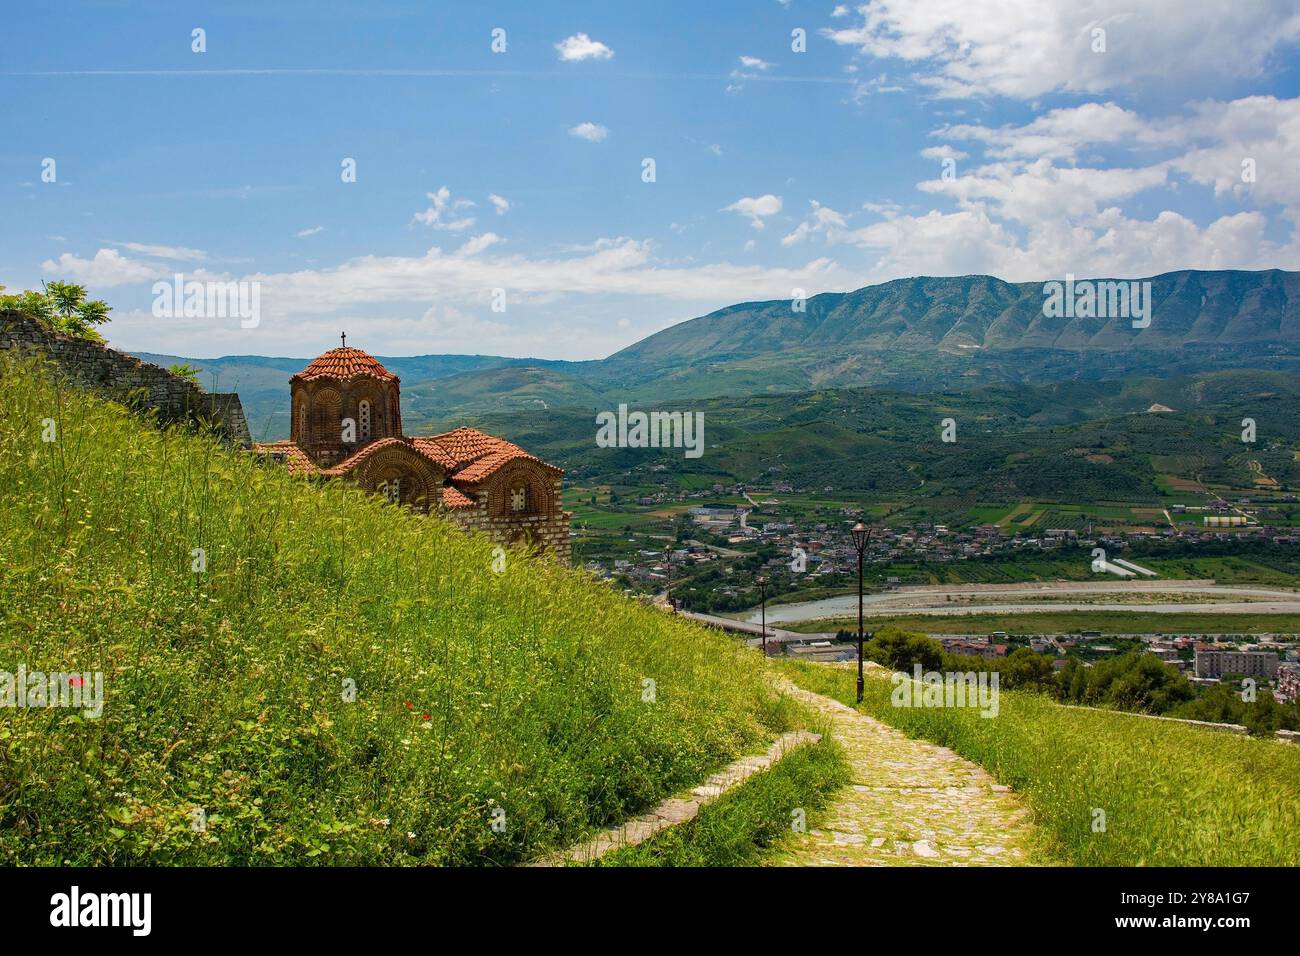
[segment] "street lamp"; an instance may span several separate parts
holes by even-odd
[[[672,576],[672,551],[673,541],[671,540],[665,544],[665,558],[667,567],[665,576],[666,584],[666,596],[671,612],[675,614],[676,610],[675,602],[671,592]]]
[[[764,656],[766,656],[766,637],[765,608],[766,592],[768,583],[768,579],[764,576],[760,576],[756,578],[756,583],[760,589],[761,607],[761,619],[762,649]]]
[[[864,692],[863,661],[863,565],[865,551],[872,534],[872,529],[859,520],[851,530],[852,537],[858,560],[858,626],[857,630],[858,650],[857,702],[862,703]]]

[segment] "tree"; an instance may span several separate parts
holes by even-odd
[[[864,656],[892,669],[910,671],[915,663],[921,663],[923,671],[936,671],[941,668],[943,660],[943,648],[939,642],[922,634],[889,627],[878,631],[864,647]]]
[[[167,370],[177,377],[185,379],[190,382],[197,385],[198,381],[199,370],[187,364],[172,364]]]
[[[1034,688],[1044,686],[1051,682],[1053,675],[1051,661],[1027,647],[1021,647],[1012,652],[998,667],[1001,677],[1008,689],[1017,688]]]
[[[104,341],[94,327],[108,322],[111,309],[103,300],[87,300],[87,287],[77,284],[55,281],[43,285],[43,291],[27,290],[18,294],[0,295],[0,309],[12,309],[30,316],[50,330],[93,341]]]
[[[102,342],[102,337],[93,327],[107,323],[110,307],[102,300],[87,300],[87,288],[81,285],[56,281],[45,285],[46,295],[51,302],[55,315],[55,324],[56,331]]]

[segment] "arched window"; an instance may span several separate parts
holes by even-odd
[[[371,436],[371,404],[369,400],[363,399],[358,403],[358,418],[359,432],[361,440],[369,440]]]
[[[401,478],[394,477],[385,481],[381,482],[377,488],[378,493],[391,503],[400,503],[401,499]]]
[[[510,488],[508,498],[510,512],[523,512],[527,510],[527,503],[528,497],[526,485],[520,484]]]
[[[341,398],[338,392],[332,389],[324,389],[315,395],[313,401],[313,440],[325,442],[338,442],[342,440]]]

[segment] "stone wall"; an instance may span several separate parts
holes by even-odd
[[[571,547],[570,532],[571,514],[558,507],[561,497],[562,479],[555,479],[553,489],[556,508],[552,514],[541,513],[520,515],[494,515],[488,511],[486,494],[475,507],[445,509],[443,514],[469,532],[479,531],[504,544],[514,543],[525,532],[530,543],[566,566],[571,565]]]
[[[249,430],[238,395],[234,393],[207,393],[195,384],[162,368],[94,342],[50,331],[30,317],[15,311],[0,310],[0,348],[17,348],[36,352],[46,356],[73,384],[92,389],[109,398],[135,408],[157,409],[159,421],[165,424],[203,420],[208,422],[231,443],[246,447],[251,443]]]

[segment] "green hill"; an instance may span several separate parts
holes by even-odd
[[[1247,368],[1294,374],[1300,370],[1300,272],[1183,270],[1149,278],[1152,304],[1149,327],[1134,329],[1130,318],[1050,318],[1044,315],[1044,282],[1008,283],[990,276],[920,277],[896,280],[846,293],[823,293],[806,300],[806,311],[794,312],[790,300],[739,303],[672,326],[600,361],[570,362],[476,356],[380,357],[402,379],[409,421],[567,405],[615,406],[621,402],[655,403],[869,386],[917,392],[1028,384],[1052,387],[1106,383],[1133,376],[1163,378]],[[255,437],[287,437],[288,375],[305,366],[307,360],[236,357],[208,360],[141,355],[159,364],[185,363],[221,375],[221,388],[239,390]]]
[[[1030,496],[1077,502],[1156,497],[1161,475],[1204,479],[1245,489],[1253,488],[1252,459],[1283,488],[1300,488],[1300,423],[1292,412],[1300,403],[1300,388],[1295,377],[1273,372],[1235,370],[1169,379],[1130,378],[1118,382],[1004,386],[921,395],[861,388],[658,403],[652,408],[703,412],[706,450],[699,459],[686,459],[680,449],[599,448],[594,444],[595,418],[591,407],[472,415],[429,423],[432,430],[463,422],[511,436],[542,457],[565,468],[571,481],[647,486],[700,478],[747,483],[788,482],[798,489],[904,492],[919,499],[946,495],[1008,501]],[[1255,418],[1259,439],[1252,445],[1241,442],[1241,419]],[[955,444],[940,441],[940,423],[951,416],[958,425]],[[1147,410],[1159,402],[1174,411],[1151,415]]]
[[[0,862],[7,864],[504,864],[524,859],[642,811],[789,726],[789,704],[766,687],[759,658],[732,640],[635,604],[585,576],[512,552],[496,574],[492,544],[337,484],[313,485],[198,436],[153,429],[120,407],[50,383],[36,367],[5,357],[0,372],[0,671],[103,672],[104,704],[99,718],[68,708],[13,708],[0,712]]]
[[[613,363],[629,361],[659,365],[694,361],[705,355],[717,360],[811,348],[839,351],[851,348],[962,351],[989,349],[1073,349],[1174,348],[1192,344],[1217,345],[1276,342],[1300,345],[1300,274],[1276,270],[1203,272],[1184,270],[1150,278],[1153,306],[1148,327],[1134,329],[1130,317],[1092,318],[1044,316],[1044,282],[1008,283],[991,276],[923,277],[896,280],[846,293],[825,293],[808,298],[804,312],[795,312],[789,299],[738,304],[668,328],[610,357]]]

